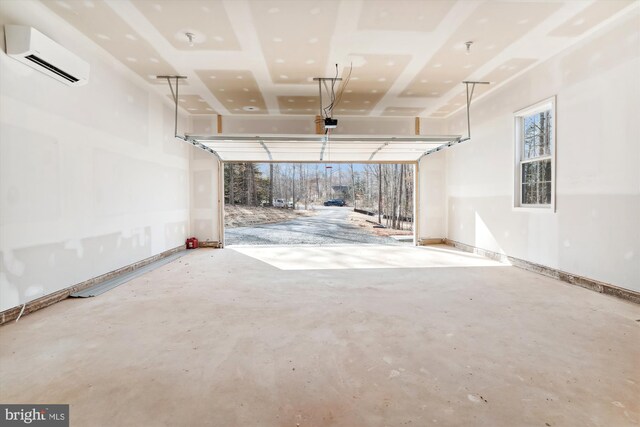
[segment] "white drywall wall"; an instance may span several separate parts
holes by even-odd
[[[418,209],[417,222],[417,240],[430,239],[441,239],[446,237],[447,233],[446,220],[447,222],[446,203],[446,150],[423,156],[418,163],[417,172],[417,204]],[[446,135],[446,121],[439,119],[432,119],[420,118],[420,135]]]
[[[223,232],[221,224],[221,217],[223,206],[221,195],[220,174],[221,164],[215,155],[200,148],[193,147],[190,156],[190,223],[191,235],[198,238],[199,242],[223,242]],[[217,115],[197,115],[188,118],[188,133],[198,135],[210,135],[218,133],[217,124]]]
[[[33,26],[76,53],[91,64],[90,82],[86,86],[71,88],[6,56],[3,45],[0,56],[0,310],[7,309],[181,245],[189,231],[189,158],[192,147],[173,138],[173,110],[162,97],[153,92],[135,75],[39,3],[28,1],[2,1],[0,5],[0,25],[9,23]]]
[[[418,233],[417,237],[418,241],[425,239],[441,239],[447,236],[446,223],[447,218],[446,211],[446,151],[441,151],[436,153],[423,157],[418,164],[417,206],[419,207],[418,224]]]
[[[307,116],[300,115],[292,116],[266,116],[254,115],[252,116],[225,116],[222,120],[223,133],[232,134],[254,133],[259,134],[311,134],[315,132],[315,116],[311,115]],[[411,117],[346,117],[338,117],[338,126],[332,133],[338,135],[347,135],[351,134],[360,135],[414,135],[415,119]]]
[[[639,128],[640,94],[640,19],[637,7],[634,12],[601,29],[570,49],[532,69],[510,83],[472,104],[472,141],[448,149],[446,157],[446,182],[448,205],[447,235],[450,239],[619,286],[640,291],[640,132]],[[525,212],[512,209],[514,181],[514,123],[513,112],[555,95],[557,99],[557,159],[556,212]],[[464,133],[466,125],[464,112],[451,119],[451,133]]]
[[[220,217],[222,205],[220,181],[219,173],[221,165],[215,156],[201,149],[193,149],[191,159],[191,234],[201,242],[222,242],[223,238],[220,223]]]

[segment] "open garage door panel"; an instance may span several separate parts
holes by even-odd
[[[382,136],[348,135],[225,135],[220,134],[211,136],[186,135],[185,139],[195,145],[200,146],[217,155],[221,161],[228,162],[323,162],[328,163],[337,162],[360,163],[401,163],[416,162],[424,155],[461,141],[460,135],[431,136]]]
[[[247,135],[179,135],[177,127],[178,117],[178,97],[179,81],[186,76],[156,76],[161,79],[167,79],[175,105],[174,136],[213,153],[221,162],[314,162],[377,163],[416,163],[424,156],[470,139],[471,131],[470,127],[469,108],[476,84],[488,84],[490,82],[464,81],[467,91],[467,136],[455,135],[419,135],[415,136],[399,135],[332,135],[331,130],[336,126],[337,120],[325,116],[325,121],[332,120],[332,124],[325,123],[325,134]],[[171,79],[175,79],[175,92],[172,83]]]

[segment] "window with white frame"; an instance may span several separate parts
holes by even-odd
[[[516,144],[515,149],[516,156],[515,187],[514,204],[516,208],[543,208],[554,209],[555,193],[555,97],[544,101],[515,113]]]

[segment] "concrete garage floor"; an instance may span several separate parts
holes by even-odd
[[[640,420],[640,306],[445,247],[418,248],[369,246],[335,246],[300,255],[301,247],[269,252],[269,248],[201,249],[96,298],[64,301],[0,328],[0,402],[71,403],[71,426],[177,426],[428,426],[632,426]],[[410,268],[397,268],[399,259],[406,259]]]

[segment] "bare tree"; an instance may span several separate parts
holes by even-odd
[[[394,228],[401,228],[402,220],[402,202],[404,174],[404,164],[401,164],[400,167],[398,187],[398,216],[397,214],[398,219],[396,223],[396,227]]]
[[[256,206],[263,202],[270,205],[275,198],[293,202],[297,209],[304,203],[305,210],[315,203],[321,203],[330,198],[343,198],[352,203],[354,207],[377,214],[379,223],[391,228],[400,229],[412,228],[414,220],[413,215],[414,167],[404,164],[389,164],[367,165],[349,164],[343,172],[341,165],[322,165],[316,164],[312,167],[306,164],[260,164],[248,163],[225,164],[225,199],[229,205],[240,204]],[[539,146],[536,134],[535,144]]]
[[[295,183],[296,181],[295,177],[296,167],[296,163],[292,164],[292,175],[291,173],[292,180],[291,178],[292,186],[292,206],[295,211],[296,207],[296,188]]]
[[[232,206],[235,205],[235,170],[234,165],[235,164],[232,163],[228,164],[229,170],[229,201]]]
[[[381,219],[382,211],[382,164],[379,164],[378,173],[378,223],[382,223]]]
[[[352,185],[351,186],[352,192],[352,196],[354,209],[357,208],[356,189],[356,184],[354,170],[353,164],[350,164],[351,180]]]
[[[273,202],[273,189],[274,171],[274,167],[273,163],[269,163],[269,184],[268,199],[268,206],[272,206]]]

